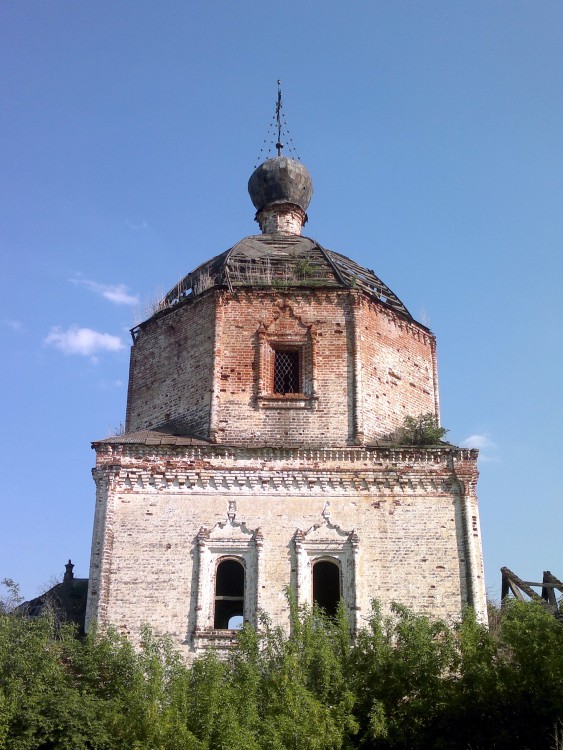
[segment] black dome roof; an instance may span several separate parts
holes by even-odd
[[[169,309],[214,287],[225,287],[231,289],[238,287],[272,287],[280,289],[300,287],[341,287],[360,290],[411,320],[412,316],[397,296],[370,270],[364,268],[345,256],[322,247],[315,240],[299,235],[266,234],[249,236],[240,241],[230,249],[206,262],[184,277],[165,297],[159,305],[157,312]]]
[[[285,203],[295,204],[306,212],[312,196],[313,190],[312,180],[306,167],[299,161],[283,156],[279,156],[267,160],[257,167],[249,179],[248,190],[252,201],[258,212],[270,205]]]

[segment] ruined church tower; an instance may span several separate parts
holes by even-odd
[[[261,233],[245,238],[182,278],[150,318],[133,329],[125,434],[94,442],[96,499],[87,623],[113,624],[135,639],[144,623],[171,637],[190,654],[228,648],[242,619],[257,626],[259,611],[266,611],[275,623],[288,626],[287,587],[291,587],[300,603],[318,602],[330,614],[343,599],[354,630],[362,626],[376,597],[386,609],[393,600],[433,616],[457,618],[465,605],[473,605],[482,621],[487,616],[476,489],[478,452],[445,444],[429,447],[402,447],[390,439],[407,415],[439,414],[435,337],[427,327],[415,321],[399,298],[372,272],[302,234],[313,186],[306,167],[280,153],[259,166],[250,178],[249,189]]]

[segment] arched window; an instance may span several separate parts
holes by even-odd
[[[325,559],[315,562],[313,566],[313,600],[327,615],[331,617],[335,615],[337,610],[338,604],[341,598],[341,583],[340,568],[337,563]]]
[[[227,629],[240,627],[240,623],[244,616],[245,569],[241,561],[230,558],[221,560],[216,569],[214,623],[214,629]]]

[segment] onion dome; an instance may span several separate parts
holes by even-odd
[[[271,206],[282,204],[292,204],[298,206],[303,212],[307,211],[313,192],[312,180],[307,169],[300,161],[281,155],[265,161],[254,171],[249,180],[248,189],[252,201],[258,213]]]

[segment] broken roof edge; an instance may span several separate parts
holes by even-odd
[[[426,328],[423,324],[418,323],[403,303],[397,296],[372,270],[365,268],[346,255],[325,248],[317,242],[317,246],[325,256],[345,287],[351,289],[358,288],[367,293],[371,298],[401,314],[411,321]],[[357,278],[368,274],[372,276],[378,290],[374,288],[370,289],[367,283],[357,283]],[[352,278],[348,281],[343,273],[347,269]]]
[[[214,289],[254,288],[263,289],[269,287],[279,291],[297,288],[302,289],[339,288],[362,291],[375,301],[431,334],[430,328],[416,320],[398,297],[372,270],[365,268],[347,256],[324,247],[315,239],[299,235],[250,235],[240,240],[229,249],[200,264],[177,283],[158,304],[151,316],[131,329],[133,341],[140,330],[150,321],[174,310]],[[288,260],[296,263],[308,261],[311,251],[324,259],[326,275],[322,278],[291,278],[279,279],[268,271],[261,280],[259,263],[272,264],[276,267],[288,266]],[[248,278],[235,278],[238,269],[231,269],[230,264],[239,252],[241,256],[240,261],[248,265]],[[328,272],[334,277],[333,281],[327,277]],[[283,253],[290,257],[283,258]]]

